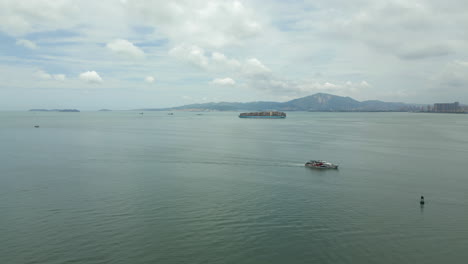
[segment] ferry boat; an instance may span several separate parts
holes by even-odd
[[[307,167],[319,169],[338,169],[338,165],[332,163],[327,161],[319,160],[311,160],[305,163],[306,168]]]
[[[239,116],[239,118],[286,118],[286,114],[283,112],[273,111],[269,111],[271,112],[257,112],[241,113]]]

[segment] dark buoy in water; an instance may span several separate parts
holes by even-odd
[[[420,203],[422,205],[424,205],[425,204],[424,197],[425,196],[421,196]]]
[[[38,128],[39,128],[39,125],[36,125],[33,127]]]

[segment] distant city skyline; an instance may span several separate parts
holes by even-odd
[[[460,0],[440,1],[431,0],[423,1],[320,0],[316,1],[186,1],[104,0],[100,1],[44,0],[1,0],[0,5],[0,110],[25,110],[33,108],[76,108],[82,110],[156,108],[170,107],[196,103],[219,102],[286,101],[321,92],[350,97],[360,100],[376,100],[422,104],[468,102],[468,36],[465,32],[468,25],[468,2]]]

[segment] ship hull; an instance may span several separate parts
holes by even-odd
[[[283,119],[286,117],[284,116],[239,116],[239,118],[253,118],[268,119]]]

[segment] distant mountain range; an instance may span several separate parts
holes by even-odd
[[[228,102],[196,104],[185,105],[177,107],[165,108],[159,108],[137,109],[147,111],[190,111],[267,111],[271,110],[282,111],[323,111],[327,112],[331,111],[356,112],[393,111],[407,111],[419,109],[420,105],[397,102],[386,102],[375,100],[363,101],[361,102],[349,97],[344,97],[323,93],[318,93],[313,95],[296,99],[286,102],[252,102],[248,103]]]
[[[75,109],[31,109],[28,111],[41,112],[80,112],[79,110]]]

